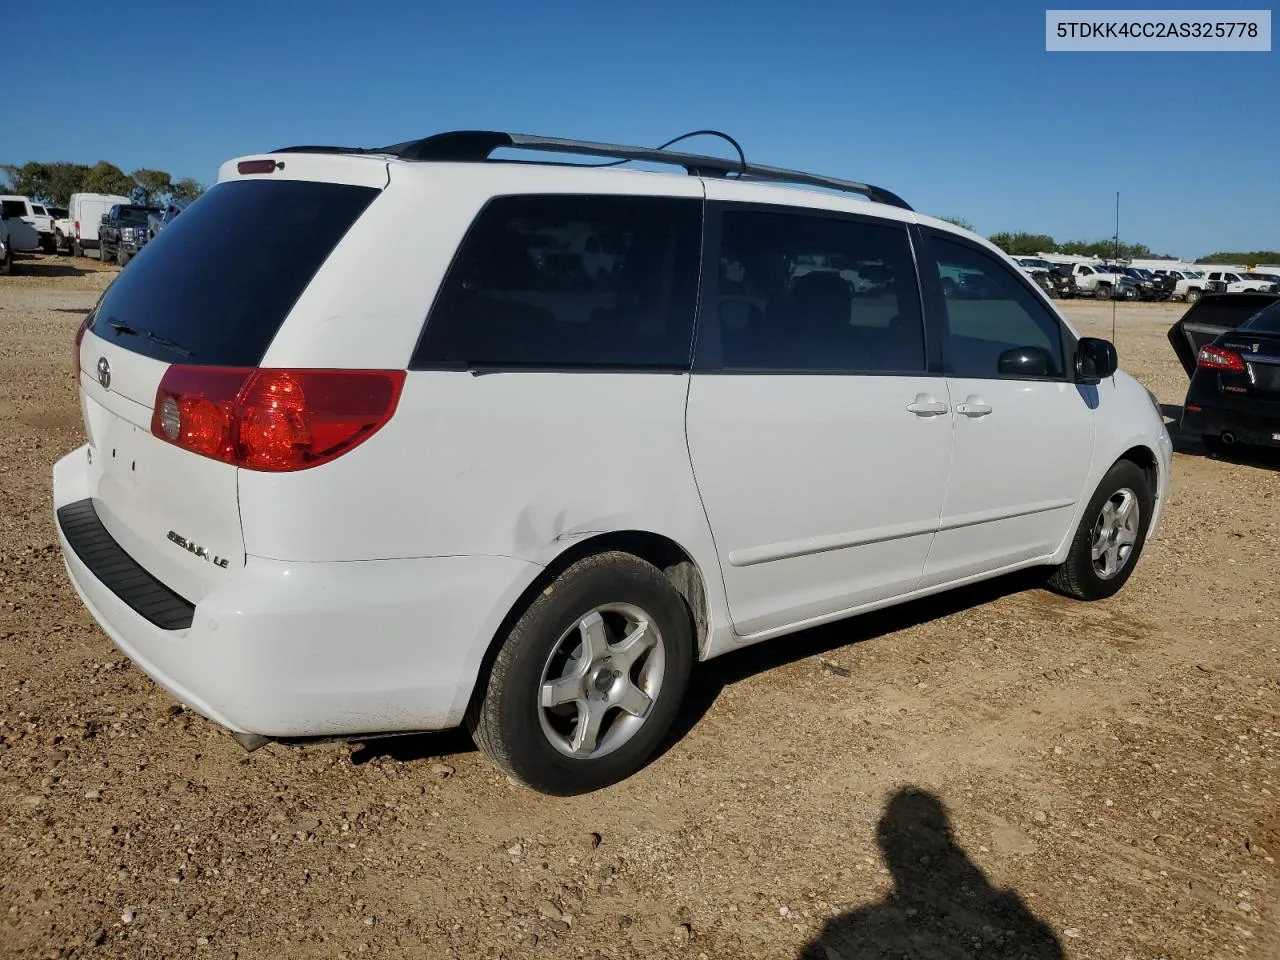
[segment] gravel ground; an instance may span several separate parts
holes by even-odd
[[[791,637],[712,662],[699,670],[678,734],[660,757],[628,782],[587,797],[552,800],[515,787],[491,768],[462,734],[245,752],[221,730],[181,708],[118,653],[76,600],[60,561],[50,517],[49,468],[82,437],[70,373],[72,332],[114,271],[90,261],[51,257],[19,261],[20,275],[0,279],[0,532],[0,957],[383,957],[756,958],[982,957],[1165,958],[1280,957],[1280,721],[1279,485],[1275,462],[1213,461],[1181,437],[1165,525],[1124,592],[1110,601],[1083,605],[1007,580]],[[1120,360],[1175,410],[1187,382],[1163,335],[1182,306],[1120,304],[1116,321]],[[1111,306],[1084,302],[1065,307],[1084,332],[1110,335]]]

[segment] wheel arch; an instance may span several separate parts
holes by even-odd
[[[469,716],[478,708],[493,665],[506,633],[534,599],[570,566],[587,557],[613,551],[625,552],[646,561],[661,570],[688,607],[694,632],[697,657],[705,655],[710,635],[711,618],[707,586],[703,572],[687,549],[669,537],[644,530],[620,530],[593,534],[570,541],[534,578],[513,603],[490,638],[475,677],[466,712]]]
[[[1136,444],[1123,452],[1112,464],[1127,460],[1141,468],[1150,485],[1153,499],[1158,499],[1160,491],[1160,475],[1159,460],[1154,450],[1144,444]]]

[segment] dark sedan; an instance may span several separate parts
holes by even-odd
[[[1202,437],[1207,448],[1216,452],[1234,444],[1280,447],[1280,295],[1255,293],[1207,294],[1169,330],[1169,339],[1191,379],[1180,424],[1185,433]]]

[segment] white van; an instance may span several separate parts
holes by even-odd
[[[115,280],[78,330],[76,375],[88,441],[54,466],[52,505],[73,586],[112,640],[159,684],[254,748],[269,738],[347,736],[468,726],[483,751],[513,779],[553,794],[595,789],[636,771],[668,734],[694,663],[787,633],[1034,565],[1056,591],[1088,601],[1113,595],[1130,576],[1166,502],[1173,449],[1155,397],[1118,368],[1111,344],[1078,334],[1032,281],[989,241],[913,210],[879,187],[714,157],[499,133],[461,132],[369,151],[311,147],[240,158]],[[492,150],[516,148],[681,166],[692,176],[489,159]],[[553,236],[608,237],[620,261],[607,271],[540,257]],[[841,189],[842,197],[762,182]],[[841,274],[852,269],[873,285],[859,290]]]
[[[71,196],[69,204],[69,217],[72,227],[72,238],[71,251],[74,256],[83,256],[86,249],[97,249],[99,245],[98,236],[99,225],[102,217],[116,204],[128,204],[132,201],[125,196],[90,193],[76,193]]]

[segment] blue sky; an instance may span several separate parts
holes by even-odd
[[[107,5],[74,1],[17,5],[7,19],[28,41],[6,43],[5,97],[0,98],[0,162],[107,159],[128,170],[147,165],[211,183],[221,160],[294,143],[385,144],[452,128],[499,129],[655,145],[687,130],[714,126],[738,137],[751,159],[883,184],[926,213],[965,216],[981,233],[1025,229],[1065,240],[1110,237],[1117,189],[1122,193],[1121,236],[1176,255],[1280,247],[1280,53],[1046,53],[1044,5],[919,3],[609,3],[382,0],[376,3],[279,0],[115,0]],[[683,146],[719,150],[713,140]]]

